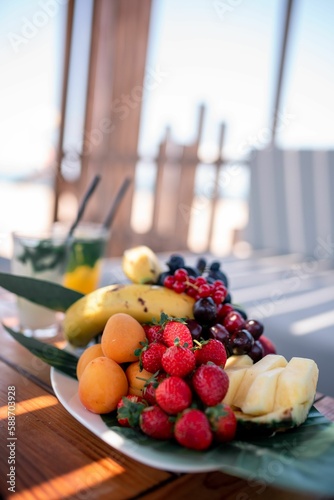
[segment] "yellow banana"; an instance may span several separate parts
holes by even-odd
[[[141,284],[117,284],[101,288],[84,296],[67,309],[63,322],[64,336],[74,346],[85,346],[98,334],[103,331],[105,325],[110,316],[120,312],[129,314],[142,323],[149,322],[154,319],[159,320],[162,312],[173,317],[182,317],[193,318],[193,309],[194,299],[184,294],[178,294],[172,290],[160,286]]]

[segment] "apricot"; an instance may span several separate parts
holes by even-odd
[[[119,400],[128,393],[128,383],[127,378],[122,368],[114,361],[106,357],[102,356],[96,358],[89,362],[83,372],[79,381],[79,388],[78,392],[80,401],[88,411],[99,414],[108,413],[116,409]]]
[[[129,394],[140,396],[144,395],[143,394],[143,389],[146,383],[154,375],[144,369],[140,370],[139,361],[130,364],[127,368],[125,372],[128,381],[129,387]]]
[[[76,372],[78,380],[80,380],[82,374],[85,368],[89,362],[98,357],[103,356],[104,356],[102,349],[101,344],[94,344],[86,349],[81,355],[78,361]]]
[[[135,353],[135,350],[141,347],[140,342],[145,342],[146,338],[144,329],[138,321],[128,314],[124,313],[116,313],[109,318],[106,324],[102,335],[101,344],[104,355],[118,363],[137,361],[138,357]]]

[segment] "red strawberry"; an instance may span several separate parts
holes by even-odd
[[[135,427],[139,425],[139,418],[141,413],[146,406],[147,408],[147,403],[142,397],[134,395],[128,395],[121,398],[117,405],[117,418],[118,422],[121,426],[130,427]]]
[[[237,426],[237,421],[234,413],[230,407],[225,404],[221,403],[213,407],[208,407],[205,411],[206,416],[209,420],[211,428],[213,432],[215,440],[219,442],[227,442],[233,440],[236,434]]]
[[[201,411],[197,409],[189,409],[191,408],[185,410],[177,420],[174,429],[174,436],[178,443],[187,448],[198,450],[205,450],[211,445],[213,437],[209,422],[205,414]]]
[[[149,405],[155,405],[156,403],[156,399],[155,394],[157,386],[158,388],[159,383],[167,377],[167,374],[164,372],[160,372],[162,373],[155,374],[151,377],[145,385],[143,391],[143,398],[147,401]]]
[[[198,366],[192,378],[192,384],[195,391],[198,395],[203,403],[208,406],[215,406],[223,400],[227,392],[229,384],[229,379],[227,373],[220,367],[214,364],[209,363]]]
[[[157,406],[151,406],[143,410],[140,416],[139,423],[141,430],[146,434],[156,439],[170,439],[173,435],[173,423],[170,418],[160,407],[156,405]]]
[[[174,345],[176,340],[178,344],[189,348],[193,346],[193,342],[190,330],[185,324],[177,321],[168,321],[165,326],[163,333],[163,342],[169,347]]]
[[[174,376],[171,376],[162,381],[157,388],[155,394],[157,403],[166,413],[174,415],[184,410],[190,406],[192,399],[192,393],[190,388],[186,382],[182,378]]]
[[[154,373],[158,371],[162,368],[161,360],[163,355],[168,348],[163,344],[158,342],[155,342],[144,346],[141,351],[140,358],[140,366],[149,372]]]
[[[209,339],[209,340],[202,342],[195,351],[196,363],[198,365],[204,364],[208,362],[211,362],[215,364],[224,368],[227,358],[226,350],[223,344],[219,340],[215,339]]]
[[[173,376],[184,377],[193,371],[195,367],[196,363],[196,359],[194,353],[190,349],[177,345],[168,348],[162,357],[162,367],[168,374]]]
[[[146,337],[149,343],[156,342],[162,342],[163,340],[163,327],[160,325],[153,325],[145,324],[147,325],[143,325]]]

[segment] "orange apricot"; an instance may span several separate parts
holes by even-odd
[[[94,344],[86,349],[81,355],[78,361],[76,372],[78,380],[80,380],[80,378],[85,368],[88,364],[91,361],[97,357],[104,356],[102,349],[101,344]]]
[[[140,342],[145,342],[146,338],[144,329],[138,321],[128,314],[124,313],[116,313],[109,318],[106,324],[102,335],[101,344],[104,355],[118,363],[131,362],[137,360],[139,356],[135,355],[135,350],[141,347]]]
[[[138,396],[142,396],[144,387],[146,383],[153,375],[153,374],[149,372],[144,369],[140,370],[139,361],[130,364],[127,368],[125,372],[128,381],[129,387],[129,393]]]
[[[111,412],[116,408],[120,399],[128,393],[128,383],[127,378],[122,368],[114,361],[106,357],[102,356],[96,358],[89,362],[83,372],[79,381],[79,399],[86,409],[94,413],[102,414]]]

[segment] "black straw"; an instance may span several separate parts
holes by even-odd
[[[103,223],[103,227],[107,229],[109,229],[111,226],[117,211],[120,204],[131,182],[131,180],[128,176],[123,182],[113,202],[109,212],[104,222]]]
[[[83,199],[78,210],[77,216],[70,229],[67,238],[70,238],[81,219],[85,210],[88,201],[95,190],[100,180],[100,176],[96,175],[93,180],[85,194]]]

